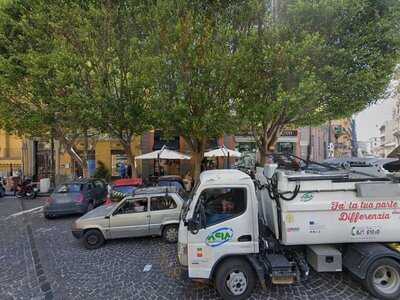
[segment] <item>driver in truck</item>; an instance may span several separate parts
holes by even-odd
[[[225,220],[231,218],[234,214],[235,206],[233,202],[225,198],[223,198],[220,203],[220,210],[212,214],[207,216],[207,224],[209,224],[209,225],[218,223],[223,220]]]

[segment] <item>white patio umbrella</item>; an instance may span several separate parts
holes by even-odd
[[[164,145],[160,150],[158,150],[138,156],[135,157],[135,161],[136,159],[147,160],[154,160],[154,174],[156,169],[156,160],[158,164],[159,169],[160,167],[160,160],[189,160],[192,158],[191,157],[182,153],[176,151],[170,150]]]
[[[162,148],[162,149],[141,155],[135,157],[135,159],[140,159],[144,160],[149,159],[155,159],[162,160],[160,159],[169,160],[187,160],[191,159],[191,157],[182,153],[175,151],[167,149],[165,145]]]
[[[241,153],[237,151],[229,149],[224,146],[221,147],[204,153],[205,158],[206,157],[233,157],[237,158],[241,157]]]
[[[212,158],[217,157],[222,157],[227,158],[227,164],[228,168],[230,168],[229,163],[229,159],[230,157],[239,158],[241,157],[241,153],[237,151],[229,149],[224,146],[221,147],[204,153],[204,157],[208,157]]]

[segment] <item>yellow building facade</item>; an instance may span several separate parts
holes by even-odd
[[[122,146],[116,139],[103,138],[96,141],[91,145],[89,153],[89,160],[94,161],[96,168],[101,161],[107,169],[111,172],[112,176],[119,176],[118,167],[121,162],[127,163],[127,159]],[[58,158],[56,160],[56,173],[61,176],[73,176],[79,173],[78,167],[77,165],[63,147],[57,145]],[[133,155],[141,155],[140,144],[140,137],[137,137],[132,141],[131,148]],[[76,147],[79,153],[82,153],[84,149],[83,141],[78,141]],[[141,169],[142,165],[140,161],[136,161],[136,167],[138,172],[141,173]]]
[[[23,145],[24,147],[23,139],[11,134],[9,134],[3,130],[0,130],[0,176],[9,176],[17,173],[20,169],[22,172],[23,164]]]

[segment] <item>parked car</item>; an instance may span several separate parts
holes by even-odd
[[[73,214],[83,214],[104,203],[107,196],[107,187],[104,181],[97,179],[79,179],[81,180],[72,181],[58,186],[48,199],[44,207],[44,215],[47,219],[55,216]]]
[[[82,240],[84,246],[88,249],[94,249],[98,248],[108,239],[124,238],[157,235],[162,236],[166,242],[172,243],[177,241],[180,211],[185,201],[179,193],[179,190],[174,187],[148,187],[137,189],[133,196],[126,197],[122,201],[114,203],[110,205],[98,207],[80,218],[73,223],[72,230],[73,235],[78,239]]]
[[[108,194],[107,199],[105,203],[107,205],[112,203],[112,197],[113,193],[118,193],[122,194],[126,196],[132,195],[135,190],[140,186],[144,184],[141,178],[130,178],[128,179],[121,179],[115,180],[111,186],[110,190]]]
[[[184,185],[185,187],[183,180],[180,176],[174,175],[168,175],[166,176],[160,176],[158,179],[158,186],[171,186],[176,187],[176,188],[185,190]]]

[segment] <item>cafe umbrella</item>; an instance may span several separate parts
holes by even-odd
[[[183,153],[168,149],[165,145],[159,150],[158,150],[144,154],[135,157],[136,160],[157,160],[158,166],[160,166],[160,160],[189,160],[192,158],[191,157]]]
[[[230,157],[236,158],[240,158],[241,157],[241,153],[237,151],[233,150],[230,149],[224,146],[222,146],[218,148],[204,153],[204,157],[212,158],[216,158],[221,157],[227,158],[227,163],[229,169],[230,165],[229,167],[229,161]]]

